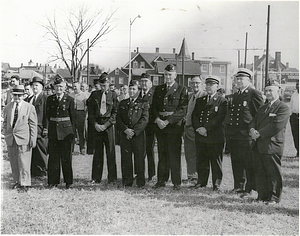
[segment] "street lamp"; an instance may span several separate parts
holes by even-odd
[[[141,18],[141,16],[140,15],[136,16],[131,22],[131,17],[130,20],[130,27],[129,42],[129,70],[128,85],[131,79],[131,27],[134,22],[137,18]]]

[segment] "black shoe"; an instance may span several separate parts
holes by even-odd
[[[47,188],[48,187],[50,189],[55,188],[53,187],[57,187],[57,184],[48,184]]]
[[[220,190],[219,186],[214,186],[213,189],[213,191],[220,192]]]
[[[143,185],[138,185],[138,188],[141,189],[145,189],[145,186]]]
[[[153,176],[149,176],[148,179],[149,182],[152,181]]]
[[[202,184],[197,184],[193,186],[192,186],[194,189],[203,188],[207,186]]]
[[[21,187],[22,186],[18,183],[15,183],[12,187],[12,189],[16,189]]]
[[[72,184],[66,184],[66,189],[70,189]]]
[[[178,191],[182,188],[178,185],[174,185],[173,187],[173,191],[174,190]]]
[[[109,180],[108,183],[109,184],[115,185],[116,184],[116,180]]]
[[[28,186],[20,186],[18,189],[19,194],[20,193],[24,193],[28,191]]]
[[[151,188],[157,189],[158,188],[165,187],[165,183],[159,182],[158,182]]]
[[[127,183],[129,184],[124,184],[124,187],[132,187],[132,183]]]

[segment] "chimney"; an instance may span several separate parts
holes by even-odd
[[[23,63],[21,63],[21,69],[23,67]]]
[[[176,52],[176,49],[174,47],[173,49],[173,54],[177,53]]]
[[[279,71],[279,65],[281,62],[281,52],[275,52],[275,61],[276,71]]]
[[[177,61],[178,57],[178,54],[176,52],[175,54],[175,58]]]
[[[160,48],[156,47],[156,53],[159,53],[159,49]]]
[[[289,64],[290,63],[286,62],[286,69],[289,69]]]
[[[194,52],[192,52],[192,60],[194,60]]]
[[[136,52],[139,53],[139,47],[137,47]]]
[[[36,67],[38,67],[38,63],[36,63]]]
[[[257,69],[258,65],[257,66],[257,62],[259,58],[259,56],[255,55],[254,58],[254,69]]]

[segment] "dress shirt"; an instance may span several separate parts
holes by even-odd
[[[294,113],[298,113],[299,115],[299,93],[296,91],[292,94],[290,104],[291,112]]]
[[[74,93],[75,107],[76,110],[85,110],[86,108],[86,102],[87,98],[85,93],[81,92],[77,93]]]
[[[16,106],[16,102],[14,102],[11,113],[11,127],[13,125],[14,115]],[[23,99],[18,105],[18,114],[20,114],[20,109],[23,103]]]

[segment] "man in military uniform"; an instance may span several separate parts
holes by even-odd
[[[158,168],[158,180],[154,187],[155,188],[164,187],[169,178],[169,172],[171,168],[171,177],[174,190],[179,190],[181,182],[181,150],[183,127],[183,119],[186,114],[188,99],[187,88],[179,84],[175,81],[176,75],[177,77],[175,64],[168,64],[165,69],[164,76],[166,83],[162,85],[158,85],[155,89],[152,102],[152,113],[156,126],[155,128],[158,145],[158,153],[159,157]]]
[[[207,95],[196,100],[195,108],[192,114],[192,125],[195,131],[195,135],[196,147],[198,180],[194,188],[206,187],[210,171],[210,167],[211,165],[212,175],[213,190],[218,191],[223,177],[222,169],[223,149],[225,140],[224,136],[223,125],[222,125],[226,115],[227,109],[227,100],[221,95],[217,93],[218,86],[220,81],[219,77],[212,75],[208,75],[205,81]]]
[[[133,173],[132,152],[134,155],[134,161],[135,171],[137,175],[137,183],[138,187],[143,188],[145,184],[145,149],[146,143],[144,130],[147,125],[149,118],[149,107],[150,107],[148,102],[139,97],[139,83],[135,80],[131,80],[129,86],[129,94],[130,98],[122,100],[119,105],[118,109],[117,118],[117,125],[120,131],[121,160],[122,172],[122,181],[124,186],[132,186],[133,182]]]
[[[62,169],[64,181],[67,189],[72,185],[73,181],[72,158],[72,145],[74,138],[75,116],[74,103],[74,99],[65,93],[66,83],[63,78],[57,75],[54,81],[55,92],[56,94],[51,95],[47,98],[46,109],[46,114],[49,122],[48,129],[48,137],[49,141],[48,150],[49,155],[48,166],[48,184],[50,188],[57,186],[60,182],[60,165],[62,165]]]
[[[101,90],[95,91],[91,94],[88,104],[88,112],[89,122],[95,129],[93,138],[95,139],[94,146],[95,149],[93,157],[92,176],[92,183],[100,183],[102,179],[103,168],[104,154],[104,144],[106,149],[108,172],[108,183],[113,183],[117,180],[116,159],[115,149],[114,130],[113,126],[116,122],[116,116],[118,103],[116,94],[109,89],[109,80],[105,72],[100,76],[99,83],[100,81]]]
[[[155,177],[155,164],[154,153],[155,137],[154,128],[155,126],[153,118],[152,118],[150,113],[151,109],[149,111],[149,121],[147,125],[145,130],[146,136],[146,152],[148,163],[148,180],[151,181],[153,177],[154,175]],[[141,97],[143,101],[148,102],[151,107],[154,90],[154,88],[150,79],[150,75],[145,73],[144,72],[141,76],[141,83],[140,87],[141,87],[140,97]]]
[[[238,90],[228,101],[228,111],[224,123],[225,123],[226,143],[227,144],[231,155],[231,159],[234,181],[234,192],[241,193],[249,195],[252,189],[255,190],[255,180],[253,170],[253,158],[251,152],[251,137],[249,134],[249,124],[256,114],[258,109],[263,103],[263,98],[261,93],[250,86],[250,81],[252,77],[252,72],[245,68],[239,68],[236,77],[236,83]]]

